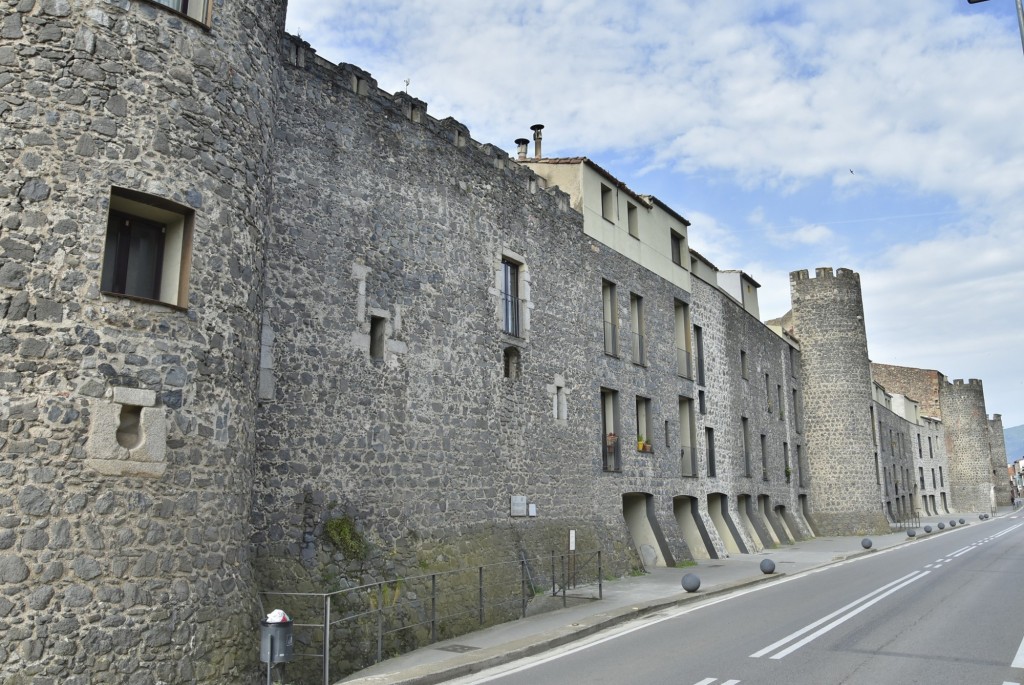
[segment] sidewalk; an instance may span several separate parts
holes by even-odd
[[[381,662],[341,680],[345,685],[428,685],[440,683],[548,650],[657,610],[687,602],[699,601],[744,586],[760,583],[906,543],[912,539],[902,531],[870,537],[873,546],[867,551],[861,546],[862,537],[815,538],[755,553],[714,560],[701,560],[694,566],[675,568],[658,568],[642,576],[624,578],[603,583],[603,600],[597,600],[597,586],[576,589],[570,597],[591,596],[592,600],[575,600],[575,605],[495,626],[438,643]],[[950,520],[964,519],[967,524],[983,523],[977,514],[957,514],[944,517],[923,517],[917,537],[928,537],[922,530],[925,525],[932,525],[932,535],[938,534],[937,522],[944,522],[948,533]],[[698,592],[688,594],[681,588],[681,578],[687,573],[696,573],[701,582]],[[774,575],[765,575],[760,570],[760,562],[768,557],[776,564]],[[1010,507],[1002,507],[990,520],[1015,513]]]

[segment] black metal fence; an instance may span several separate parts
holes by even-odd
[[[564,607],[570,591],[584,584],[597,584],[599,598],[603,598],[601,551],[554,554],[515,561],[462,568],[378,582],[326,593],[261,592],[261,601],[266,609],[282,608],[293,622],[295,663],[287,665],[289,677],[300,671],[303,682],[330,685],[333,672],[336,679],[387,658],[487,626],[525,617],[531,599],[550,590],[552,596],[561,596]],[[313,660],[320,660],[319,674]]]

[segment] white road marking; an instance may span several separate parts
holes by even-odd
[[[913,572],[873,591],[859,598],[811,624],[789,635],[761,650],[750,655],[751,658],[758,658],[780,647],[849,610],[894,586],[909,579],[914,579],[926,572]]]
[[[1011,665],[1014,668],[1024,668],[1024,640],[1022,640],[1013,661]]]
[[[742,681],[733,679],[731,680],[726,681],[721,685],[738,685]]]
[[[895,582],[883,587],[853,603],[861,605],[847,613],[787,648],[769,657],[774,660],[781,659],[835,628],[850,619],[892,594],[912,583],[928,575],[931,571],[922,571],[905,577]],[[787,638],[756,654],[759,656],[792,639],[814,628],[843,611],[842,609],[787,637]],[[881,590],[887,590],[881,594],[878,594]],[[871,599],[872,595],[878,595]]]
[[[700,681],[697,683],[694,684],[696,685],[711,685],[718,679],[716,678],[705,678],[704,680]]]

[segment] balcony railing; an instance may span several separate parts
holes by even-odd
[[[645,338],[643,334],[637,333],[633,333],[632,350],[633,359],[634,363],[642,366],[646,366],[645,343]]]
[[[690,446],[685,446],[680,449],[681,472],[683,477],[697,477],[696,450]]]
[[[603,471],[616,472],[621,471],[621,452],[620,441],[617,435],[608,433],[605,437],[602,447]]]
[[[503,329],[505,333],[517,337],[523,337],[521,324],[523,319],[523,305],[526,303],[522,299],[503,293],[504,324]]]
[[[691,362],[689,350],[682,348],[676,348],[677,358],[677,374],[682,377],[691,380],[693,379]]]
[[[613,356],[618,356],[618,346],[617,342],[618,336],[618,326],[612,322],[606,321],[604,323],[604,346],[605,354]]]

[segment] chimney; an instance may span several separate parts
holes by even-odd
[[[535,159],[542,159],[541,144],[542,135],[541,131],[545,126],[541,124],[535,124],[530,127],[534,132],[533,137],[535,146],[534,155]]]
[[[525,138],[519,138],[514,141],[518,147],[517,158],[518,161],[524,161],[526,160],[529,142],[529,140]]]

